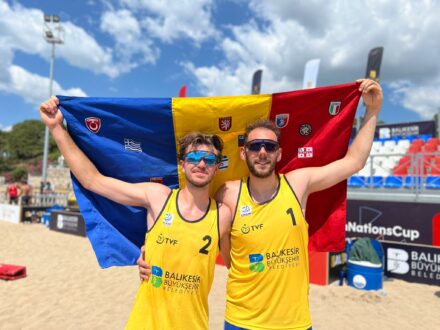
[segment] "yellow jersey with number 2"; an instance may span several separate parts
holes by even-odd
[[[216,258],[219,251],[219,239],[218,208],[215,200],[211,198],[208,209],[203,217],[194,221],[188,221],[180,214],[177,204],[179,190],[173,190],[167,200],[161,213],[153,226],[146,234],[145,247],[145,260],[150,264],[152,273],[148,282],[144,281],[139,288],[126,329],[146,329],[150,330],[175,329],[208,329],[208,296],[213,280]]]

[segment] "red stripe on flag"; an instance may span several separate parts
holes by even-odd
[[[298,168],[316,166],[322,166],[343,157],[347,150],[353,122],[360,96],[357,83],[339,85],[292,92],[273,94],[270,118],[281,127],[281,139],[280,144],[283,150],[282,159],[278,165],[279,173],[285,173]],[[345,246],[346,182],[342,182],[326,190],[310,195],[307,203],[306,218],[309,224],[309,249],[313,251],[343,251]]]

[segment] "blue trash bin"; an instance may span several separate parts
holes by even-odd
[[[348,261],[347,268],[347,281],[348,285],[357,289],[366,290],[379,290],[383,288],[383,266],[381,265],[373,266],[375,265],[364,265],[350,261]]]
[[[377,265],[369,262],[359,261],[355,261],[347,260],[347,284],[352,287],[363,290],[379,290],[383,288],[384,264],[384,254],[382,246],[379,241],[372,239],[370,241],[378,256],[381,261],[381,265]],[[347,243],[347,255],[353,246],[353,245],[356,240],[350,240]]]

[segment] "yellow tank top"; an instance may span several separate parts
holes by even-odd
[[[219,249],[218,207],[215,200],[211,198],[207,212],[201,219],[194,221],[186,221],[178,211],[177,200],[180,190],[173,190],[165,204],[153,227],[146,233],[145,248],[145,259],[152,268],[152,273],[148,282],[144,281],[139,288],[126,329],[146,329],[150,330],[173,329],[208,329],[208,296],[213,280],[216,259]]]
[[[227,286],[226,320],[233,325],[248,329],[308,329],[312,324],[309,309],[308,293],[309,289],[308,258],[308,226],[296,196],[284,176],[279,175],[280,181],[277,194],[269,201],[260,205],[254,202],[249,192],[247,177],[242,180],[231,233],[231,257],[232,261]]]

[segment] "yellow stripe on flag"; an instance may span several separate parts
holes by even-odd
[[[225,146],[222,154],[228,158],[223,162],[224,168],[218,171],[214,180],[211,193],[213,193],[226,181],[238,179],[248,174],[247,168],[245,162],[240,159],[239,152],[240,148],[238,144],[239,136],[244,134],[244,130],[247,124],[257,119],[265,119],[269,118],[271,108],[272,94],[264,94],[260,95],[223,97],[183,98],[172,98],[172,108],[174,128],[177,150],[177,154],[179,151],[179,139],[186,134],[193,131],[197,131],[207,134],[217,134],[223,139]],[[185,184],[184,175],[179,164],[178,168],[179,184],[182,189]]]

